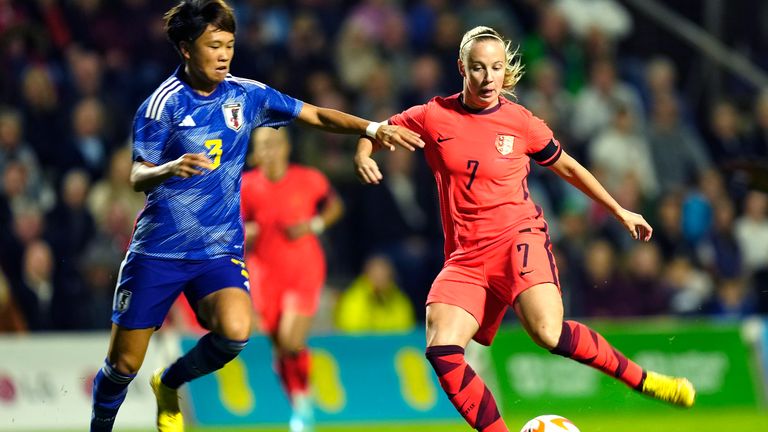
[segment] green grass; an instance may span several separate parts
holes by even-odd
[[[768,431],[768,410],[742,409],[673,410],[657,411],[647,413],[629,413],[623,412],[595,413],[588,409],[554,413],[568,417],[584,432],[714,432],[733,431],[756,432]],[[471,432],[470,428],[462,422],[438,423],[411,422],[395,424],[354,424],[318,427],[315,432],[350,432],[354,431],[377,432]],[[276,425],[268,427],[193,427],[187,428],[187,432],[287,432],[287,425]],[[528,419],[508,414],[505,418],[511,432],[517,432]],[[151,430],[120,431],[123,432],[151,432]]]

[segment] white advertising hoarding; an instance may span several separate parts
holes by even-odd
[[[108,347],[109,333],[95,333],[77,334],[63,333],[42,335],[0,336],[0,431],[87,430],[89,426],[92,382],[94,375],[102,365]],[[166,366],[177,357],[179,344],[177,339],[172,333],[159,333],[154,336],[143,365],[137,377],[130,386],[128,395],[118,414],[115,429],[126,428],[145,428],[150,429],[154,427],[155,401],[148,384],[150,375],[157,367]]]

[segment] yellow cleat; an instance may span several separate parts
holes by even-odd
[[[155,371],[150,380],[150,385],[157,401],[157,428],[159,432],[184,432],[183,418],[178,401],[178,393],[176,389],[171,389],[161,382],[161,377],[165,369],[161,368]]]
[[[692,407],[695,401],[695,390],[691,382],[684,378],[672,377],[649,371],[643,384],[642,393],[652,397],[656,399],[686,408]]]

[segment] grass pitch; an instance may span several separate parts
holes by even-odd
[[[565,416],[574,422],[582,432],[707,432],[740,431],[751,432],[768,431],[768,409],[715,409],[699,410],[695,408],[690,410],[674,409],[644,413],[612,412],[594,412],[589,408],[567,412],[538,413],[542,414],[557,414]],[[315,432],[351,432],[355,431],[376,432],[468,432],[473,431],[464,422],[435,423],[429,422],[363,424],[359,423],[317,427]],[[287,432],[287,424],[258,427],[188,427],[187,432]],[[529,418],[524,418],[519,415],[509,414],[504,417],[511,432],[517,432]],[[124,431],[120,432],[152,432],[154,429]]]

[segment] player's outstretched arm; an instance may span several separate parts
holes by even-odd
[[[159,165],[155,165],[148,162],[134,162],[130,177],[130,183],[135,191],[140,192],[150,189],[160,184],[169,178],[176,176],[184,178],[188,178],[194,175],[199,175],[203,173],[200,169],[212,169],[212,161],[203,153],[187,153],[175,160]]]
[[[376,162],[371,156],[375,151],[379,149],[379,145],[371,140],[370,138],[361,136],[358,141],[354,158],[355,170],[355,174],[362,183],[367,184],[379,184],[383,176]]]
[[[423,148],[424,143],[415,132],[403,127],[373,122],[336,110],[314,106],[305,102],[297,119],[302,124],[329,132],[349,134],[364,135],[374,138],[386,147],[394,149],[397,145],[412,151],[416,148]]]
[[[558,160],[550,166],[551,170],[592,199],[605,207],[625,226],[635,240],[649,241],[652,235],[652,228],[642,215],[635,213],[623,208],[605,189],[591,173],[577,161],[564,151]]]

